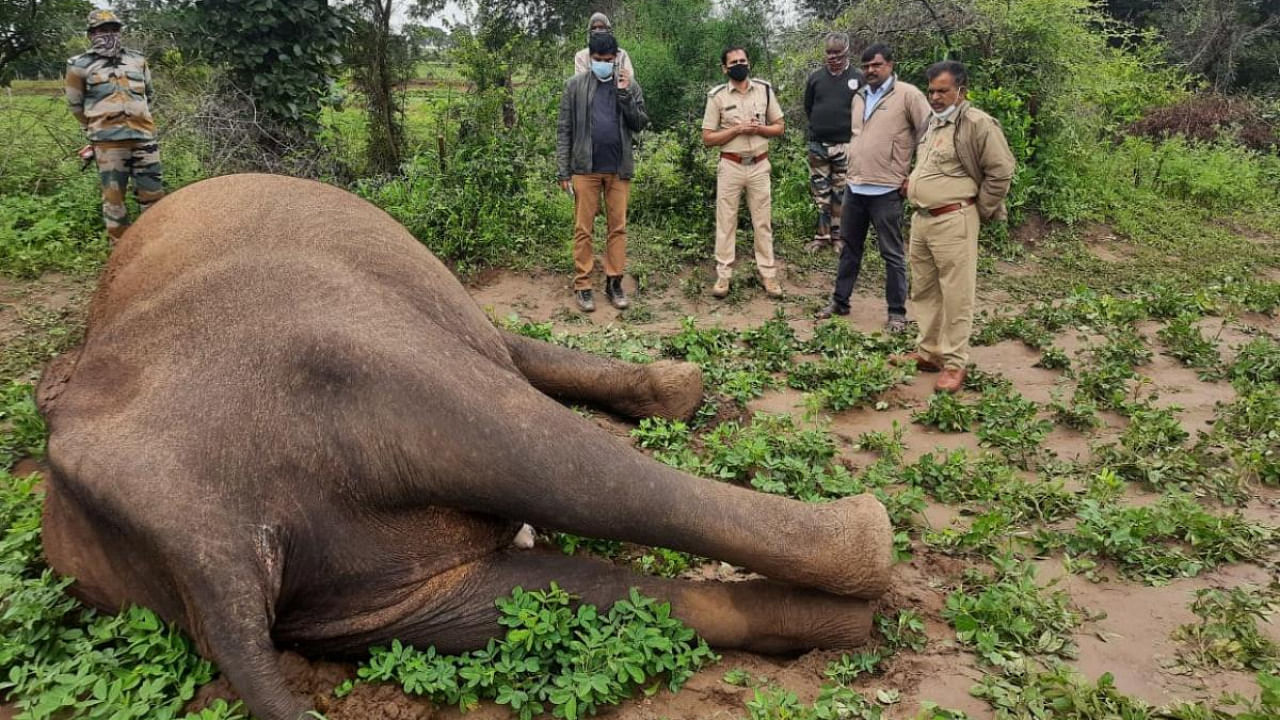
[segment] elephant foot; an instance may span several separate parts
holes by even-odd
[[[702,370],[694,363],[666,360],[661,360],[645,367],[653,394],[649,415],[672,419],[689,420],[701,404],[703,396]]]
[[[893,557],[893,533],[887,510],[873,495],[865,493],[814,507],[819,514],[818,524],[828,538],[817,543],[818,553],[811,564],[812,580],[806,584],[840,595],[869,599],[879,598],[889,587]]]

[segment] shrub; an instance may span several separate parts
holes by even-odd
[[[1267,151],[1280,140],[1276,123],[1264,115],[1260,106],[1249,99],[1212,93],[1206,93],[1189,97],[1168,106],[1152,108],[1138,121],[1126,127],[1126,133],[1158,140],[1178,137],[1203,143],[1213,143],[1225,138],[1257,151]]]

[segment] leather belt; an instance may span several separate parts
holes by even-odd
[[[960,210],[965,207],[974,204],[976,198],[971,198],[963,201],[933,208],[923,210],[931,216],[936,217]]]
[[[746,156],[735,153],[725,152],[720,152],[720,158],[728,160],[743,165],[752,165],[760,163],[768,158],[768,153],[767,151],[754,156]]]

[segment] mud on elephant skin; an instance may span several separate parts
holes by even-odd
[[[683,474],[637,452],[555,401],[589,402],[624,414],[687,417],[699,403],[702,382],[696,367],[676,362],[637,367],[498,332],[440,261],[386,214],[347,192],[313,182],[260,174],[209,179],[173,193],[143,215],[116,246],[92,303],[84,345],[48,366],[37,393],[50,430],[44,531],[47,556],[55,570],[76,578],[75,593],[101,609],[138,603],[183,626],[262,720],[293,720],[308,709],[286,686],[278,664],[280,647],[314,656],[355,654],[392,638],[453,653],[478,647],[500,632],[493,600],[517,586],[544,587],[553,580],[590,602],[608,606],[634,586],[661,599],[714,646],[771,652],[857,645],[870,632],[870,599],[887,589],[892,538],[885,509],[868,495],[815,506]],[[772,579],[728,584],[652,579],[590,559],[508,549],[522,521],[578,534],[669,547],[742,565]]]

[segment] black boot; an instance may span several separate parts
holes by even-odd
[[[622,276],[606,276],[605,292],[606,296],[612,305],[619,310],[623,310],[629,307],[629,302],[626,297],[622,287]]]
[[[588,289],[575,291],[575,297],[580,310],[587,313],[594,312],[595,307],[592,295],[592,290]]]

